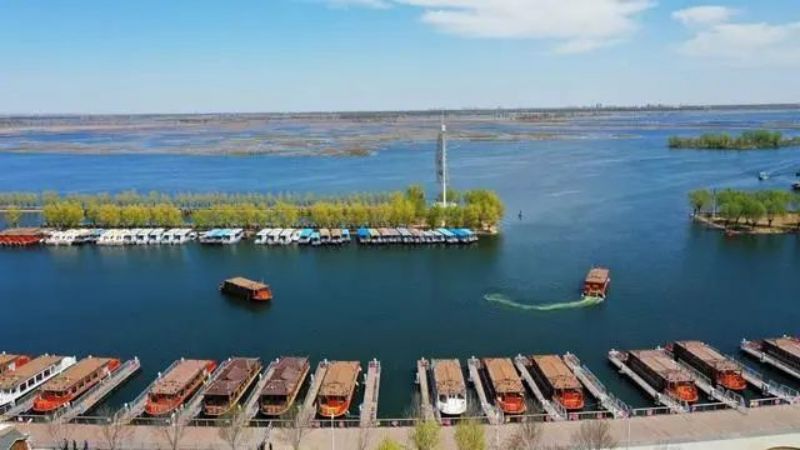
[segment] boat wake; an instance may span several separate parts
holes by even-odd
[[[602,303],[604,299],[599,297],[585,297],[580,300],[566,302],[543,304],[526,304],[516,302],[502,294],[496,293],[484,295],[484,299],[488,302],[518,309],[538,311],[550,311],[566,309],[574,309],[594,306]]]

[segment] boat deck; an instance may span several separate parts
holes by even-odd
[[[68,422],[90,410],[107,396],[140,370],[140,360],[136,357],[125,362],[115,371],[108,377],[99,383],[81,396],[78,400],[73,402],[52,418],[53,421],[63,423]]]
[[[363,401],[360,410],[360,427],[372,427],[377,425],[377,417],[379,393],[381,369],[381,364],[376,358],[368,363],[368,369],[365,378],[365,387]]]
[[[612,349],[608,355],[610,362],[619,369],[621,373],[629,377],[648,394],[653,397],[656,402],[667,407],[676,413],[685,413],[690,412],[688,408],[670,397],[659,392],[655,389],[628,366],[626,362],[627,356],[621,352]]]
[[[471,357],[467,362],[470,381],[472,382],[475,389],[476,390],[481,407],[490,424],[495,425],[501,424],[503,422],[502,413],[489,402],[486,393],[480,374],[482,364],[477,358]]]
[[[631,416],[631,408],[607,390],[603,383],[594,375],[588,367],[584,366],[576,356],[570,353],[566,353],[563,357],[564,362],[593,397],[598,400],[601,406],[612,414],[614,418],[624,418]]]
[[[760,343],[753,341],[743,340],[740,345],[742,351],[758,359],[762,363],[768,364],[797,379],[800,380],[800,371],[796,370],[774,357],[768,354],[763,351]]]
[[[417,365],[416,380],[419,387],[420,395],[420,412],[424,420],[440,420],[439,414],[435,413],[435,409],[431,403],[430,390],[430,386],[428,382],[428,372],[430,369],[430,363],[425,359],[423,358],[417,361]]]
[[[546,398],[541,390],[535,382],[528,368],[531,364],[530,360],[526,357],[518,354],[514,359],[514,363],[522,378],[539,403],[552,421],[558,421],[567,420],[567,415],[566,411],[561,405]]]

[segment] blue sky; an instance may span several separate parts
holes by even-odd
[[[354,110],[484,107],[545,107],[595,104],[800,102],[800,2],[796,0],[728,1],[643,0],[87,0],[0,0],[0,113],[103,113]]]

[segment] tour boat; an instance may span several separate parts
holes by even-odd
[[[585,279],[582,294],[583,297],[596,297],[601,299],[605,299],[611,281],[610,272],[607,268],[597,267],[593,267],[588,273]]]
[[[314,246],[318,246],[321,245],[321,236],[319,232],[317,231],[313,231],[310,236],[309,241],[310,245]]]
[[[263,229],[261,229],[256,235],[256,237],[254,241],[255,244],[262,245],[266,245],[268,237],[272,230],[273,229],[267,228]]]
[[[310,243],[311,237],[313,233],[313,230],[309,228],[304,228],[306,229],[302,229],[300,233],[298,238],[297,243],[301,245],[307,245]]]
[[[290,245],[292,242],[292,236],[295,230],[291,228],[286,228],[288,229],[283,229],[278,238],[278,243],[281,245]]]
[[[431,368],[433,379],[433,393],[437,409],[443,414],[450,416],[457,416],[465,413],[468,407],[467,403],[466,386],[461,366],[458,359],[433,359],[431,362]]]
[[[342,242],[345,243],[350,243],[351,241],[351,239],[350,230],[345,228],[341,230],[342,238]]]
[[[370,234],[369,229],[363,227],[356,229],[356,232],[357,240],[359,244],[369,244],[370,242]]]
[[[137,229],[135,235],[135,245],[145,245],[149,244],[150,236],[152,229],[146,228],[141,229]]]
[[[229,412],[237,405],[244,394],[252,384],[258,375],[262,367],[260,360],[256,358],[231,358],[224,366],[205,392],[203,399],[203,411],[206,416],[216,417],[221,416]]]
[[[789,336],[784,336],[779,338],[766,339],[761,342],[761,348],[763,352],[777,359],[800,372],[800,339]]]
[[[179,407],[201,387],[216,368],[216,362],[209,360],[180,360],[165,374],[156,381],[148,393],[144,411],[151,416],[161,416],[168,415]]]
[[[148,235],[148,244],[160,244],[163,236],[166,230],[162,228],[157,228],[150,231]]]
[[[584,409],[584,398],[582,386],[577,378],[565,363],[559,355],[534,355],[529,358],[531,365],[531,372],[537,384],[541,389],[545,396],[560,404],[567,410],[571,411]]]
[[[343,238],[342,229],[335,228],[330,230],[331,237],[330,238],[330,244],[337,245],[339,245],[343,243]]]
[[[35,245],[41,243],[46,236],[42,230],[38,228],[11,228],[0,231],[0,246],[26,246]]]
[[[301,235],[302,231],[301,229],[296,229],[292,232],[291,239],[291,243],[298,243]]]
[[[278,245],[279,243],[280,236],[283,230],[282,228],[278,228],[276,229],[272,229],[268,235],[266,243],[269,245]]]
[[[318,412],[321,417],[328,418],[334,418],[343,416],[348,412],[356,389],[358,376],[361,371],[361,367],[359,361],[333,361],[328,364],[318,395]]]
[[[523,414],[527,409],[525,401],[525,390],[519,375],[514,367],[510,358],[484,358],[482,361],[488,380],[488,386],[492,392],[495,403],[506,415]]]
[[[10,405],[14,405],[16,401],[34,391],[40,386],[76,363],[76,359],[72,357],[45,355],[33,359],[20,367],[0,374],[0,410]]]
[[[0,375],[8,371],[13,371],[30,361],[30,356],[25,355],[8,354],[4,352],[0,354]]]
[[[248,300],[260,302],[272,300],[272,294],[271,289],[268,285],[241,277],[236,277],[225,280],[220,286],[219,289],[222,293],[239,297]]]
[[[274,369],[260,393],[259,402],[261,413],[267,416],[279,416],[286,413],[292,407],[303,384],[308,375],[310,368],[309,359],[305,357],[280,357],[275,364]]]
[[[628,352],[627,360],[631,369],[657,390],[680,401],[688,403],[696,402],[699,398],[698,391],[691,374],[672,359],[661,348],[652,350],[637,350]]]
[[[702,373],[717,384],[734,391],[741,391],[746,389],[747,383],[742,374],[743,370],[742,366],[734,360],[723,355],[718,351],[712,347],[700,341],[677,341],[672,346],[672,352],[678,360],[684,361],[691,366]]]
[[[51,413],[71,402],[108,377],[119,368],[121,362],[117,359],[89,357],[76,363],[59,375],[44,384],[33,403],[33,410],[38,413]]]
[[[761,181],[765,181],[769,179],[769,174],[766,172],[763,171],[759,173],[758,178]]]

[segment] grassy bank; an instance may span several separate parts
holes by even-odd
[[[705,189],[692,191],[689,195],[689,202],[693,211],[693,217],[697,220],[718,229],[739,232],[765,234],[800,232],[800,194],[777,190],[746,191],[727,189],[719,192]]]
[[[725,133],[717,134],[704,134],[698,137],[683,137],[673,136],[669,138],[668,144],[670,148],[677,149],[708,149],[731,150],[768,149],[772,149],[784,147],[800,146],[800,137],[785,138],[781,132],[765,130],[745,131],[737,137]]]
[[[242,227],[246,228],[310,226],[327,227],[357,227],[361,226],[390,227],[418,225],[432,227],[444,226],[467,227],[482,231],[495,231],[505,209],[500,197],[493,191],[482,189],[448,193],[449,205],[445,207],[428,200],[421,186],[411,186],[404,191],[354,194],[335,197],[320,197],[313,195],[243,193],[239,194],[201,193],[170,194],[154,192],[145,195],[132,191],[117,194],[63,195],[55,192],[35,193],[26,192],[0,193],[0,207],[4,208],[5,222],[11,225],[18,224],[23,210],[40,209],[45,224],[61,228],[76,227],[82,225],[105,227],[171,227],[190,225],[200,228],[221,227]]]

